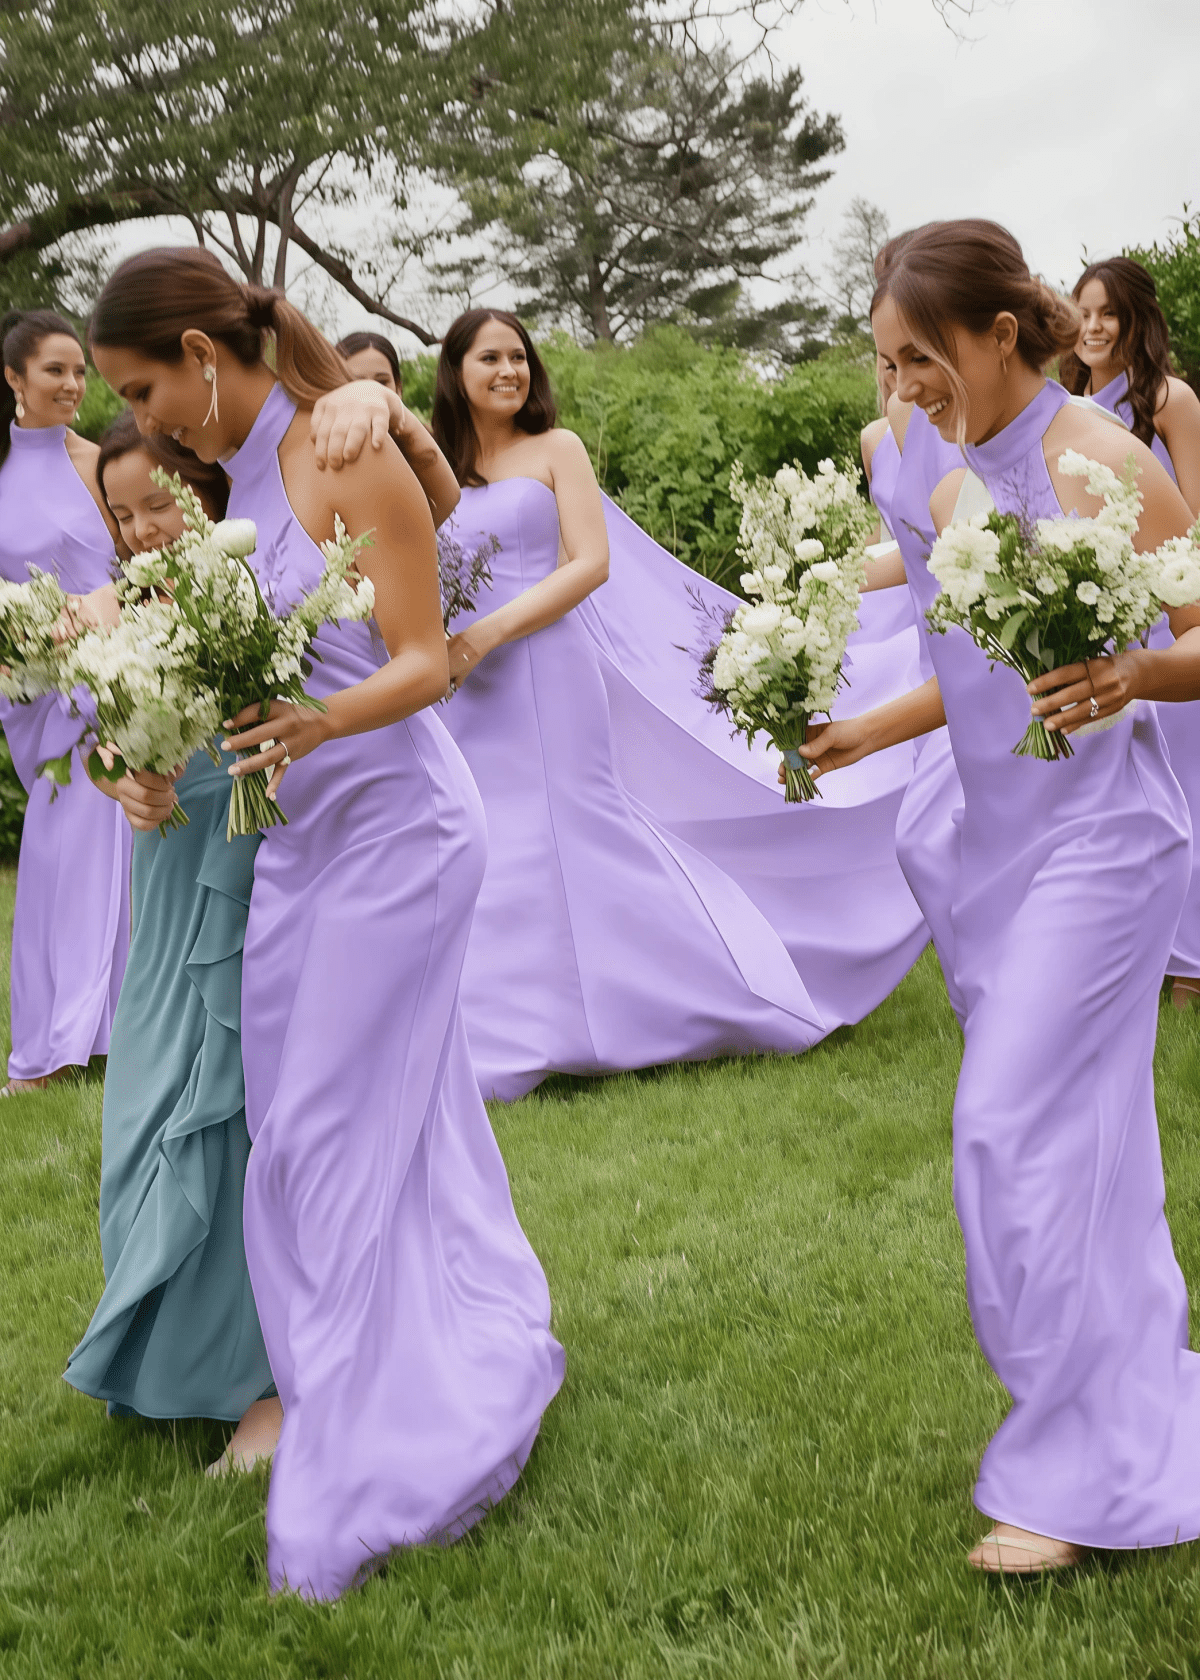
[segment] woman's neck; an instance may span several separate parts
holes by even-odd
[[[477,442],[475,465],[480,476],[487,477],[485,466],[492,464],[512,447],[520,435],[510,416],[498,416],[482,413],[472,409],[471,416]]]
[[[1047,383],[1043,374],[1021,363],[1012,373],[1007,382],[998,411],[987,430],[978,438],[970,441],[977,443],[986,443],[1008,427],[1028,406],[1038,395]]]
[[[1127,371],[1125,365],[1114,358],[1101,366],[1090,368],[1089,377],[1083,395],[1093,396],[1121,377]]]
[[[217,376],[222,442],[219,459],[226,459],[244,445],[276,383],[275,373],[265,364],[247,368],[243,366],[219,368]]]

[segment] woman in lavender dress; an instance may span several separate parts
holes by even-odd
[[[37,773],[41,763],[66,751],[79,738],[80,726],[60,700],[49,696],[27,705],[0,704],[0,712],[15,768],[28,794],[18,869],[11,961],[12,1051],[3,1096],[44,1086],[49,1080],[106,1053],[129,942],[129,833],[119,810],[94,789],[77,758],[70,786],[55,788]],[[85,391],[84,350],[68,322],[48,311],[8,314],[0,324],[6,382],[0,388],[0,574],[14,582],[26,582],[31,566],[55,574],[69,593],[84,594],[109,580],[116,532],[107,524],[95,480],[96,447],[69,430]]]
[[[920,920],[896,868],[890,836],[900,787],[877,788],[870,819],[839,855],[844,884],[860,864],[863,895],[847,918],[844,898],[797,892],[808,830],[819,838],[808,854],[815,873],[831,821],[825,810],[768,833],[782,811],[778,792],[755,780],[750,757],[694,696],[695,666],[682,643],[698,639],[692,597],[712,589],[661,551],[601,495],[580,439],[556,427],[549,383],[526,332],[512,316],[475,310],[454,323],[443,341],[434,431],[464,486],[453,529],[465,547],[495,536],[492,591],[474,613],[457,620],[449,656],[455,690],[445,718],[476,777],[487,814],[491,852],[464,968],[463,1005],[481,1090],[506,1101],[521,1096],[553,1070],[588,1074],[721,1054],[804,1050],[838,1023],[874,1007],[880,969],[894,985],[925,942]],[[867,646],[855,671],[867,691],[873,649]],[[790,887],[793,902],[772,910],[771,894]],[[897,690],[916,647],[905,648]],[[792,927],[809,951],[793,949]],[[610,552],[619,570],[607,583]]]
[[[257,523],[256,570],[280,610],[316,584],[339,510],[351,531],[375,534],[360,563],[375,585],[375,623],[322,628],[310,689],[325,711],[272,704],[267,725],[243,713],[231,743],[260,749],[289,824],[269,829],[257,853],[242,972],[242,1041],[251,1150],[245,1193],[245,1246],[259,1316],[284,1415],[267,1505],[269,1581],[315,1598],[334,1598],[398,1547],[459,1536],[514,1484],[562,1376],[562,1352],[550,1334],[547,1284],[513,1211],[507,1177],[472,1074],[457,987],[486,848],[482,814],[468,769],[429,705],[448,682],[430,509],[400,454],[386,444],[333,474],[318,471],[307,409],[346,377],[330,345],[278,294],[236,284],[207,251],[150,251],[123,264],[104,287],[91,322],[97,364],[146,429],[171,431],[203,460],[222,459],[232,481],[229,514]],[[263,358],[265,334],[274,337],[274,372]]]
[[[1171,614],[1177,642],[1053,672],[1031,684],[1036,712],[1072,732],[1092,717],[1118,719],[1106,730],[1075,739],[1075,757],[1050,764],[1012,754],[1031,707],[1022,681],[978,652],[931,644],[937,676],[905,700],[829,727],[806,750],[823,774],[894,739],[947,723],[965,795],[961,863],[953,908],[956,975],[965,1002],[964,1054],[954,1111],[955,1202],[966,1246],[968,1298],[979,1343],[1014,1404],[985,1453],[974,1498],[996,1525],[970,1556],[978,1568],[1022,1573],[1074,1563],[1082,1546],[1126,1549],[1170,1544],[1200,1536],[1200,1358],[1187,1350],[1187,1297],[1166,1222],[1152,1079],[1158,988],[1191,867],[1189,814],[1162,745],[1153,706],[1123,711],[1137,697],[1168,701],[1200,697],[1200,607]],[[1075,406],[1040,370],[1076,338],[1075,310],[1030,276],[1016,241],[993,223],[969,220],[919,229],[882,281],[872,313],[877,345],[897,368],[899,396],[920,406],[945,439],[963,438],[967,460],[998,508],[1038,517],[1100,506],[1056,465],[1067,447],[1120,469],[1131,444],[1107,422]],[[1189,510],[1147,447],[1133,439],[1144,502],[1137,543],[1151,548],[1190,526]],[[938,529],[954,514],[954,478],[940,485],[931,510]]]
[[[1060,364],[1060,379],[1070,391],[1087,396],[1119,418],[1147,445],[1177,484],[1194,514],[1200,514],[1200,397],[1172,372],[1168,331],[1152,277],[1141,264],[1123,256],[1088,265],[1072,292],[1083,316],[1078,343]],[[1193,856],[1193,874],[1168,966],[1175,1006],[1181,1010],[1200,1000],[1200,851]],[[1187,798],[1195,830],[1200,830],[1200,707],[1174,706],[1162,709],[1159,720],[1175,773]],[[1151,633],[1151,646],[1163,647],[1172,639],[1165,620]]]

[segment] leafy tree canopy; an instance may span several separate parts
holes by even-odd
[[[1147,248],[1129,248],[1124,254],[1142,263],[1153,275],[1170,333],[1172,353],[1180,374],[1200,393],[1200,214],[1193,213],[1185,203],[1177,232],[1161,244],[1157,243]]]

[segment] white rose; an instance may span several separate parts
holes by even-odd
[[[219,522],[213,527],[210,540],[223,553],[232,558],[245,558],[255,550],[257,539],[257,533],[254,521],[247,519],[226,519]]]

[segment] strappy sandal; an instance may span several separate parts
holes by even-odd
[[[1200,979],[1189,977],[1172,977],[1172,1001],[1175,1008],[1181,1012],[1200,1004]]]
[[[1082,1560],[1082,1548],[1016,1528],[1011,1534],[999,1533],[997,1524],[968,1556],[968,1564],[983,1573],[1014,1575],[1032,1575],[1078,1566]]]

